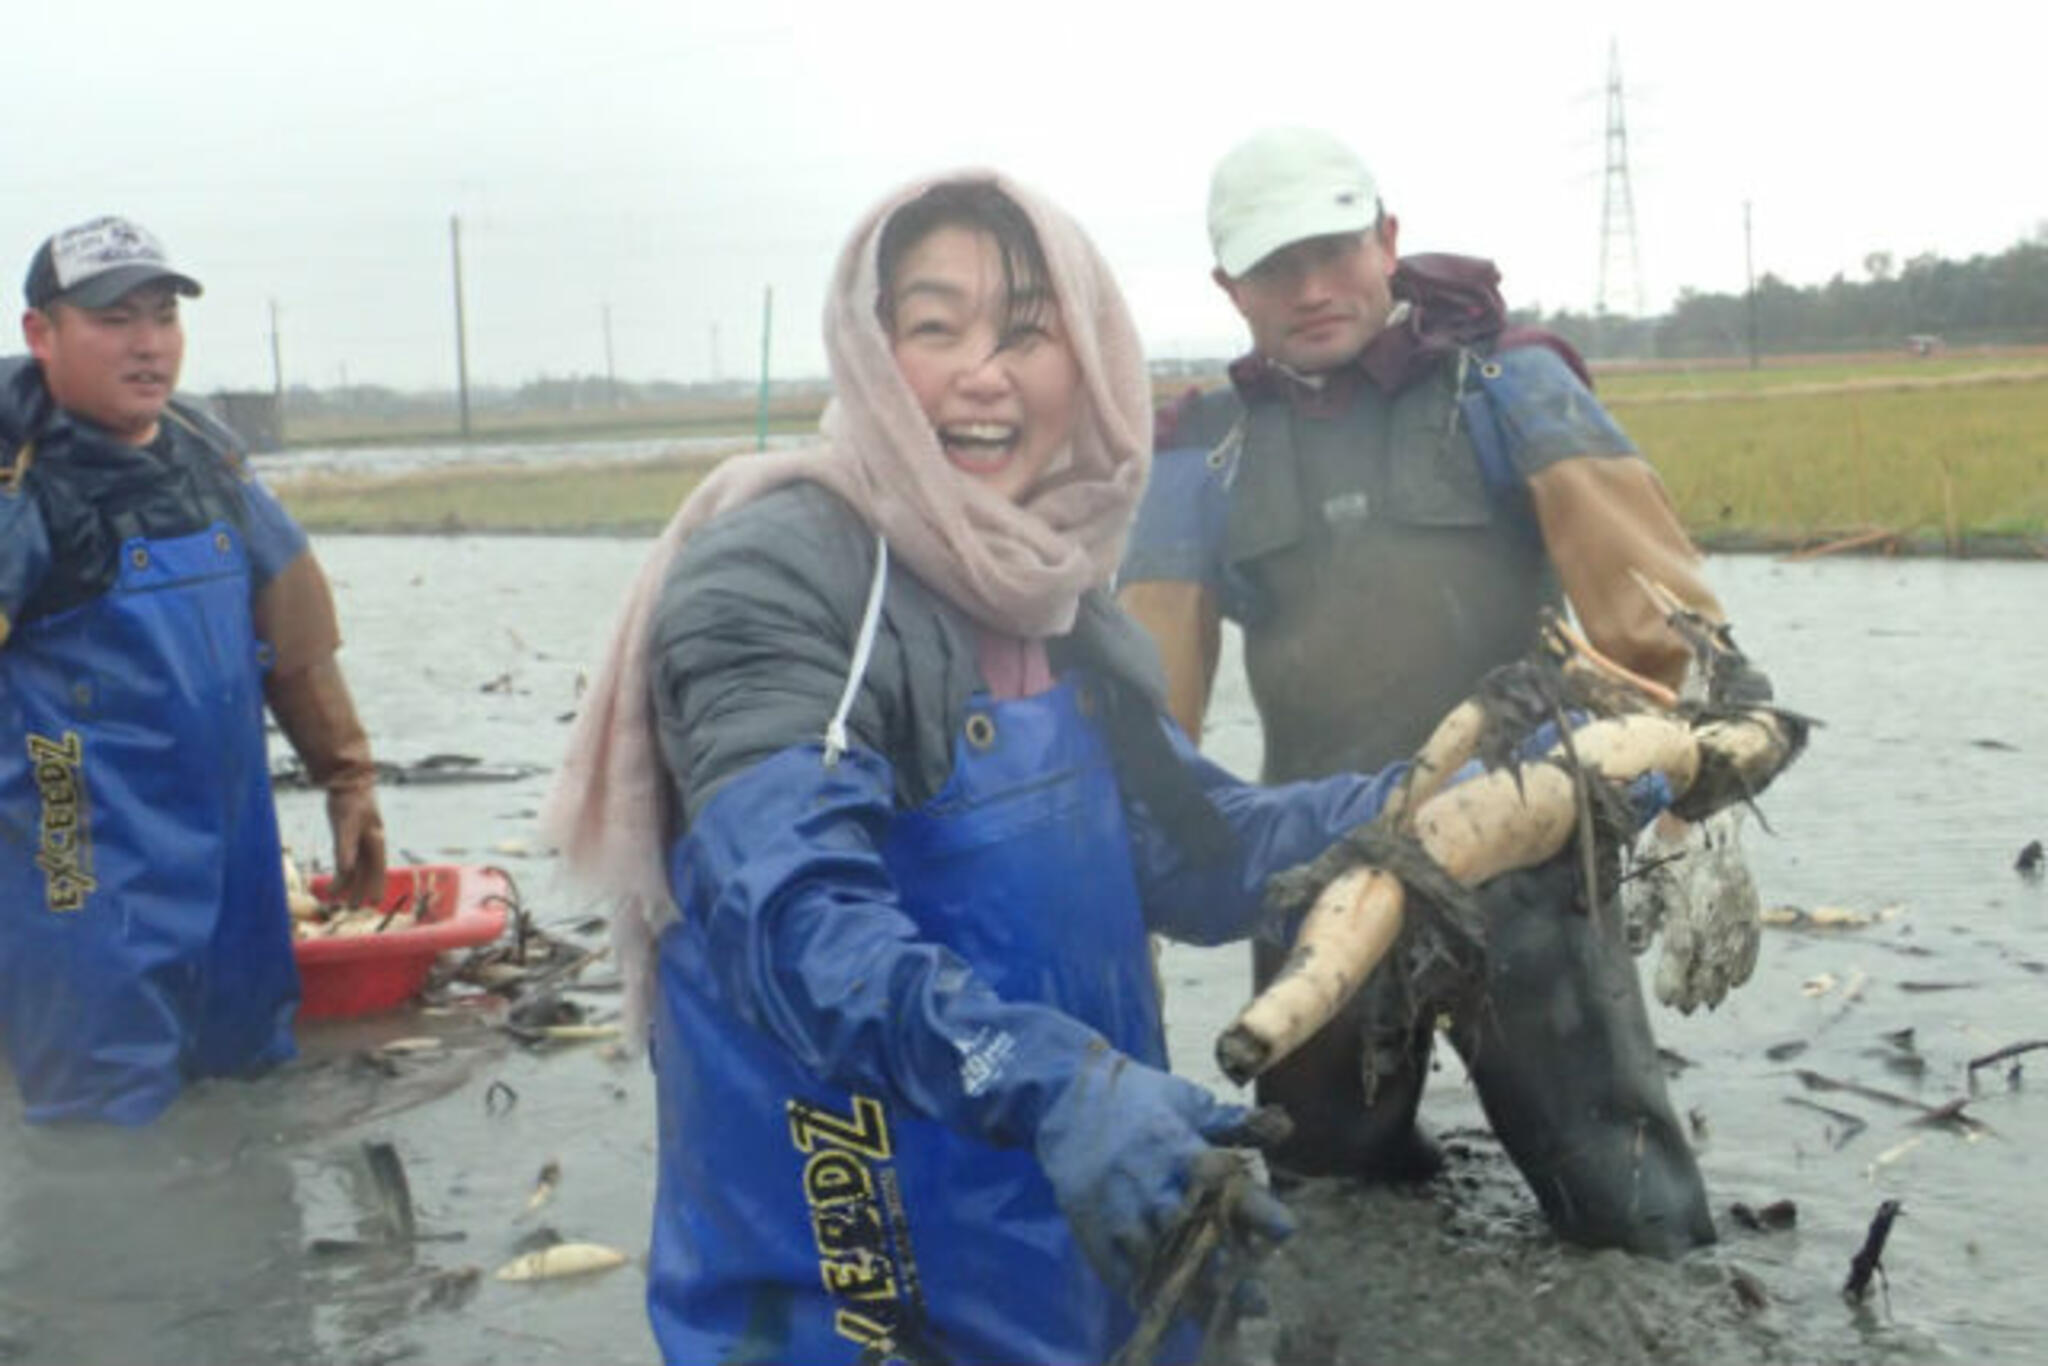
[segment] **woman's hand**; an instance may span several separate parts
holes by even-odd
[[[1034,1148],[1085,1254],[1108,1283],[1132,1300],[1159,1282],[1167,1248],[1180,1245],[1181,1225],[1209,1187],[1243,1170],[1216,1147],[1242,1137],[1252,1116],[1248,1108],[1222,1103],[1203,1088],[1099,1045],[1088,1051],[1070,1083],[1046,1111],[1038,1127]],[[1256,1252],[1291,1235],[1295,1222],[1285,1207],[1264,1188],[1246,1178],[1233,1184],[1221,1238],[1197,1276],[1196,1292],[1214,1298],[1233,1293],[1248,1276]]]

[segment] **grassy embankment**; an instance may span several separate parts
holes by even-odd
[[[1763,369],[1707,366],[1621,369],[1600,376],[1600,392],[1614,413],[1658,466],[1688,526],[1703,543],[1726,548],[1811,546],[1860,535],[1879,548],[2048,555],[2048,355],[2007,353],[1914,360],[1775,362]],[[705,457],[678,457],[644,464],[536,469],[452,469],[385,478],[311,478],[279,481],[279,492],[301,520],[316,531],[485,531],[644,533],[657,529],[709,466]],[[735,452],[751,449],[750,428],[733,428]]]
[[[760,414],[753,399],[719,398],[686,402],[646,403],[613,409],[604,407],[514,412],[486,409],[475,414],[472,439],[515,443],[658,436],[691,437],[731,435],[753,437]],[[460,440],[452,414],[381,416],[331,411],[320,415],[295,415],[289,424],[292,444],[307,447],[446,444]],[[799,433],[813,430],[822,400],[799,393],[777,395],[770,403],[767,422],[772,433]]]
[[[679,455],[632,463],[538,467],[455,467],[389,476],[317,475],[273,480],[274,491],[308,530],[318,533],[366,533],[637,534],[657,531],[718,457]],[[752,450],[752,443],[735,439],[734,450]]]

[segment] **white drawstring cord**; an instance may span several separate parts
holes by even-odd
[[[888,564],[887,540],[878,535],[876,564],[848,677],[837,707],[825,730],[823,762],[827,768],[835,766],[850,744],[846,724],[869,661],[879,624]]]

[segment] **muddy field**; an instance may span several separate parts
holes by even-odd
[[[1726,558],[1711,566],[1746,646],[1772,670],[1781,699],[1824,720],[1809,756],[1770,793],[1748,843],[1768,903],[1859,912],[1863,928],[1770,930],[1757,977],[1718,1011],[1686,1019],[1656,1008],[1679,1109],[1692,1115],[1724,1242],[1675,1266],[1559,1249],[1491,1139],[1449,1050],[1423,1110],[1454,1156],[1447,1175],[1423,1189],[1363,1192],[1324,1182],[1295,1197],[1305,1230],[1271,1268],[1278,1317],[1246,1330],[1239,1354],[1250,1361],[1837,1362],[2030,1359],[2038,1353],[2044,1256],[2033,1228],[2048,1204],[2027,1176],[2048,1129],[2048,1051],[1970,1072],[1970,1059],[2047,1032],[2048,889],[2012,868],[2024,843],[2048,836],[2048,715],[2040,705],[2048,642],[2037,615],[2048,567],[2031,564]],[[0,1361],[628,1362],[651,1359],[638,1262],[582,1280],[515,1286],[489,1276],[540,1229],[642,1252],[652,1188],[652,1089],[641,1065],[613,1057],[602,1042],[535,1053],[503,1034],[490,1010],[463,1007],[302,1030],[303,1059],[260,1083],[205,1085],[149,1133],[26,1131],[10,1091],[0,1110]],[[642,547],[629,541],[362,538],[322,544],[343,599],[347,664],[383,757],[404,763],[451,751],[505,764],[553,765],[577,687]],[[383,800],[394,847],[413,859],[494,862],[512,871],[536,916],[568,940],[595,944],[535,849],[532,817],[546,780],[538,774],[498,785],[390,787]],[[1208,1050],[1245,991],[1241,951],[1172,949],[1165,960],[1172,1042],[1181,1069],[1219,1085]],[[388,1142],[407,1170],[420,1237],[385,1247],[364,1147]],[[1904,1202],[1886,1259],[1889,1289],[1852,1308],[1838,1292],[1873,1213],[1886,1198]],[[1235,674],[1221,692],[1208,746],[1241,772],[1257,768],[1256,730]],[[325,852],[317,801],[284,793],[286,836],[307,853]],[[1798,1208],[1794,1228],[1752,1232],[1728,1210],[1787,1200]],[[1973,1126],[1919,1123],[1923,1110],[1966,1096]],[[526,1209],[537,1173],[552,1160],[562,1176],[552,1201]],[[378,1057],[379,1044],[422,1035],[441,1039],[438,1051]],[[583,997],[601,1019],[617,999],[600,989]]]

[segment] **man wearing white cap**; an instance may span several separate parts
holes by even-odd
[[[1406,758],[1488,670],[1528,652],[1543,608],[1570,603],[1598,648],[1640,672],[1678,684],[1689,656],[1629,572],[1650,575],[1716,620],[1722,616],[1658,478],[1591,395],[1582,361],[1561,338],[1508,326],[1493,264],[1470,257],[1397,255],[1398,225],[1357,153],[1328,133],[1282,127],[1251,136],[1215,166],[1207,215],[1218,283],[1247,322],[1254,350],[1231,367],[1229,388],[1192,397],[1163,419],[1151,483],[1120,577],[1120,599],[1161,644],[1175,719],[1199,737],[1226,618],[1242,627],[1245,664],[1262,725],[1267,783],[1375,768]],[[1575,867],[1563,861],[1490,890],[1492,979],[1483,1011],[1425,997],[1394,971],[1379,972],[1342,1017],[1261,1080],[1262,1099],[1287,1106],[1297,1133],[1275,1164],[1283,1173],[1420,1180],[1443,1160],[1415,1122],[1438,1016],[1446,1015],[1494,1125],[1560,1233],[1582,1243],[1673,1253],[1714,1237],[1697,1168],[1666,1095],[1631,957],[1584,913],[1558,910],[1578,898]],[[1282,950],[1266,946],[1256,960],[1262,983],[1280,966]],[[1579,1017],[1565,1034],[1554,1025],[1560,1001]]]
[[[0,360],[0,1037],[31,1122],[83,1119],[140,1125],[156,1117],[194,1076],[249,1074],[293,1054],[291,1019],[299,994],[262,721],[266,704],[328,798],[340,899],[381,901],[385,851],[368,744],[334,655],[340,639],[329,585],[302,532],[248,471],[240,442],[220,423],[173,398],[185,347],[179,303],[202,292],[144,227],[121,217],[99,217],[55,233],[34,252],[24,284],[26,357]]]

